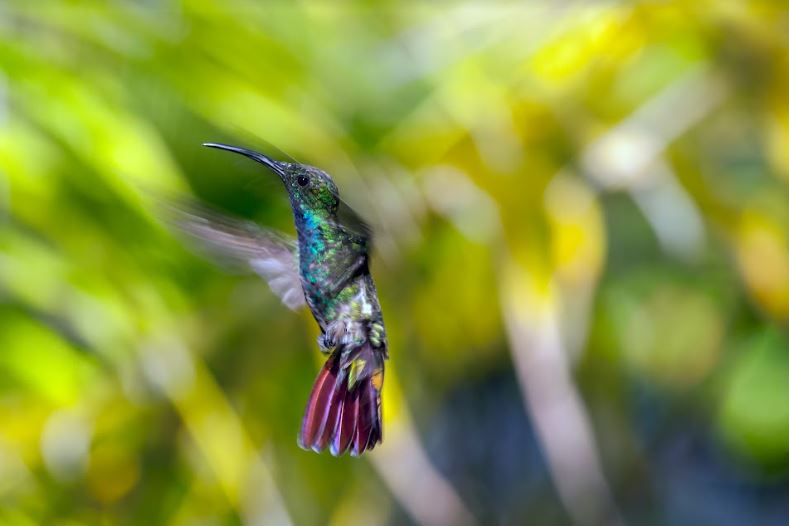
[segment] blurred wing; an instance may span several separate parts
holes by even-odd
[[[362,272],[368,272],[368,261],[369,253],[372,248],[372,231],[369,225],[350,207],[344,201],[340,200],[336,216],[336,226],[340,227],[349,237],[345,239],[340,239],[332,243],[327,243],[327,250],[331,252],[333,260],[328,272],[327,280],[330,293],[337,293],[353,278]]]
[[[250,222],[231,218],[194,204],[168,203],[164,213],[167,221],[189,236],[212,255],[224,262],[240,263],[265,279],[272,290],[289,309],[296,310],[302,307],[305,303],[298,267],[298,255],[296,243],[294,239],[276,231],[262,228]]]
[[[373,235],[370,225],[360,217],[358,213],[342,200],[340,200],[336,217],[338,225],[349,233],[354,235],[359,238],[359,241],[371,248]]]

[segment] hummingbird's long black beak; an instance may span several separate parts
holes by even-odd
[[[224,150],[225,150],[243,155],[256,161],[268,167],[284,181],[285,175],[282,165],[278,162],[260,153],[244,148],[218,143],[206,142],[202,146]]]

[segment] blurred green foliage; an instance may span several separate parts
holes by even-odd
[[[190,251],[152,215],[151,194],[189,194],[233,214],[292,232],[284,191],[257,165],[199,147],[205,140],[237,143],[320,166],[333,175],[345,198],[369,218],[377,233],[374,270],[390,335],[391,353],[385,412],[387,429],[415,429],[432,464],[482,523],[562,524],[570,520],[552,489],[559,476],[543,461],[513,373],[515,310],[529,320],[556,311],[567,359],[589,417],[615,503],[636,523],[759,524],[751,497],[767,487],[785,513],[789,484],[789,102],[789,10],[780,2],[463,3],[273,2],[18,2],[0,4],[0,522],[11,524],[371,524],[427,521],[386,474],[392,463],[313,455],[296,448],[295,435],[319,358],[312,319],[288,312],[254,276],[228,275]],[[686,488],[691,467],[711,480],[724,479],[737,490],[705,493],[689,505],[665,487]],[[677,455],[675,445],[683,440],[699,445],[705,454]],[[705,513],[712,509],[728,509],[725,519]],[[382,451],[398,441],[385,433]]]

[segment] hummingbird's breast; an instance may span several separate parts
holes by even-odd
[[[344,339],[354,340],[367,338],[370,332],[384,339],[382,315],[375,286],[367,267],[367,247],[352,235],[324,223],[307,220],[303,222],[299,231],[299,254],[302,283],[307,303],[314,317],[324,331],[341,329]]]
[[[319,324],[324,328],[327,324],[339,319],[372,320],[380,318],[380,308],[374,283],[368,271],[353,275],[338,289],[332,279],[343,272],[326,272],[313,266],[308,272],[308,276],[301,278],[307,303]],[[320,279],[321,276],[329,279]]]

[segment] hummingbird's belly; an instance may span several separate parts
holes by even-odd
[[[375,287],[370,276],[367,274],[359,276],[338,293],[333,299],[326,304],[321,325],[324,331],[331,334],[335,342],[350,345],[360,344],[369,339],[378,348],[385,340],[384,328],[379,304]]]

